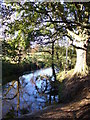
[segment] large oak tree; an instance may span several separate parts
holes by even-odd
[[[36,42],[40,44],[51,44],[55,42],[55,39],[53,42],[52,38],[55,38],[57,37],[59,40],[64,37],[67,36],[67,39],[68,37],[70,41],[70,45],[74,46],[76,48],[77,58],[74,73],[87,73],[87,69],[86,58],[87,48],[89,40],[90,19],[89,14],[89,7],[90,3],[65,3],[61,4],[60,2],[41,2],[43,3],[35,2],[26,2],[22,4],[19,2],[14,2],[16,3],[11,3],[13,7],[12,8],[13,11],[17,11],[20,18],[13,21],[15,22],[8,23],[9,31],[10,34],[14,33],[16,31],[21,30],[24,34],[27,39],[31,41]],[[46,41],[46,42],[43,41],[47,40]]]

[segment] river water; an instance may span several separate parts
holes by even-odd
[[[19,116],[36,111],[40,109],[42,109],[47,106],[54,103],[55,101],[58,102],[58,95],[52,96],[50,93],[51,88],[50,81],[54,81],[52,75],[52,70],[51,68],[48,68],[44,69],[36,70],[36,71],[29,74],[25,74],[20,77],[19,78],[19,82],[15,81],[10,82],[3,86],[3,111],[3,117],[12,115],[12,117]]]

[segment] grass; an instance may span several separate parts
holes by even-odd
[[[74,69],[72,69],[68,71],[63,71],[58,73],[57,76],[57,80],[60,80],[58,81],[63,82],[63,80],[68,78],[71,79],[73,75]]]
[[[72,69],[68,71],[63,71],[58,73],[57,76],[57,80],[61,82],[64,82],[62,81],[67,79],[68,80],[74,79],[81,78],[88,75],[89,73],[89,71],[90,68],[87,69],[88,71],[87,73],[82,73],[84,72],[80,73],[76,73],[75,74],[74,69]]]

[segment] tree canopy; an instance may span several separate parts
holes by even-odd
[[[87,46],[89,41],[89,37],[90,29],[89,31],[90,25],[90,21],[89,14],[90,12],[89,7],[90,3],[63,3],[63,4],[60,2],[23,2],[25,3],[17,2],[10,2],[5,5],[7,6],[2,7],[3,23],[3,25],[7,26],[5,32],[9,31],[8,32],[9,35],[11,36],[15,36],[16,31],[18,33],[17,37],[14,39],[11,37],[11,43],[14,44],[15,49],[19,46],[14,42],[15,40],[16,39],[18,43],[21,47],[21,51],[23,46],[24,50],[26,48],[30,47],[30,44],[34,44],[36,43],[41,45],[42,46],[47,46],[51,44],[53,46],[57,44],[57,41],[60,46],[60,41],[64,39],[64,41],[70,40],[69,41],[69,45],[71,45],[75,47],[77,52],[77,58],[75,70],[75,74],[77,72],[85,72],[87,68],[86,65],[86,55]],[[54,51],[54,47],[52,47],[52,51],[51,55],[55,54]],[[82,60],[85,62],[81,63],[79,61],[79,60],[82,61]],[[52,60],[53,62],[53,58],[52,56]],[[81,59],[80,57],[81,55]],[[79,66],[79,70],[78,68]]]

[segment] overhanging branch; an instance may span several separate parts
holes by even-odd
[[[72,31],[68,29],[67,28],[68,35],[72,36],[72,37],[78,41],[86,41],[84,40],[88,39],[89,36],[83,37],[80,36],[76,34]]]
[[[71,45],[77,49],[85,50],[86,52],[86,49],[72,44]]]
[[[72,21],[62,20],[47,20],[43,22],[47,22],[58,23],[63,23],[70,24],[74,25],[72,24],[83,27],[84,28],[90,29],[90,24],[88,23],[89,24],[84,24],[76,21]]]

